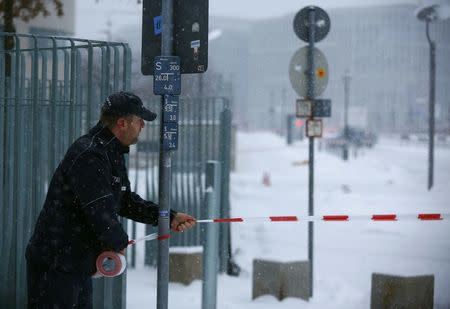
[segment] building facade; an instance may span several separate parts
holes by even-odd
[[[41,14],[28,22],[25,22],[18,18],[17,17],[14,21],[17,33],[42,34],[43,35],[54,35],[73,36],[75,32],[75,0],[62,0],[64,15],[60,17],[57,16],[53,3],[49,2],[47,8],[51,15],[45,17]]]
[[[414,14],[416,7],[412,5],[400,4],[388,6],[337,8],[327,10],[331,20],[331,29],[327,37],[316,45],[326,56],[329,68],[329,83],[321,97],[332,99],[332,117],[324,122],[328,127],[343,127],[344,88],[343,77],[347,69],[351,75],[350,92],[350,124],[361,126],[380,132],[422,132],[426,130],[428,121],[429,45],[425,35],[425,25],[416,18]],[[286,114],[294,112],[297,95],[293,90],[289,81],[288,68],[290,60],[295,51],[307,44],[296,37],[292,24],[295,13],[278,18],[242,23],[243,30],[239,31],[239,21],[232,22],[233,28],[247,44],[237,45],[235,39],[223,37],[223,45],[234,47],[245,62],[231,73],[238,77],[233,86],[237,93],[236,103],[243,106],[235,106],[235,114],[241,114],[238,125],[254,129],[272,129],[278,131],[284,131]],[[437,45],[436,71],[436,131],[449,131],[450,115],[450,41],[450,20],[431,25],[431,34]],[[234,66],[230,65],[234,60],[230,53],[224,51],[217,64],[231,71]],[[227,24],[222,22],[223,28]]]

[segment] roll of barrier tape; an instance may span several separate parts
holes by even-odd
[[[96,264],[97,272],[91,278],[111,277],[115,277],[123,273],[126,267],[126,260],[123,254],[111,251],[106,251],[101,254],[97,257]],[[129,240],[128,245],[129,246],[135,245],[137,242],[144,241],[148,241],[158,239],[158,233],[153,233],[136,240]]]
[[[96,265],[97,271],[93,276],[93,278],[98,278],[103,276],[106,277],[114,277],[118,276],[123,273],[126,267],[126,260],[123,254],[111,251],[105,251],[99,255],[96,261]]]

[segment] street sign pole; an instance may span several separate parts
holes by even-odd
[[[157,309],[168,309],[169,255],[170,219],[171,203],[170,199],[171,181],[171,158],[172,152],[178,149],[179,96],[181,92],[181,73],[203,73],[207,70],[208,42],[208,0],[177,1],[173,0],[144,0],[143,4],[141,72],[145,75],[153,75],[153,93],[161,96],[160,125],[159,172],[159,206],[158,229],[159,238],[158,247],[157,294]]]
[[[429,140],[428,163],[428,190],[432,189],[434,181],[434,146],[435,124],[435,96],[436,64],[435,55],[436,57],[436,45],[435,41],[431,40],[430,33],[430,23],[449,18],[447,17],[443,17],[439,12],[441,9],[439,4],[429,6],[426,6],[417,11],[416,15],[418,19],[426,23],[426,36],[430,46],[430,58],[429,75],[430,73],[429,82]]]
[[[309,11],[309,26],[308,28],[309,32],[308,37],[309,35],[308,63],[309,64],[308,69],[308,95],[307,99],[310,99],[314,105],[314,79],[315,75],[314,68],[314,58],[313,51],[314,53],[315,31],[315,11],[313,7]],[[308,213],[310,217],[314,215],[314,206],[313,202],[314,192],[314,137],[310,137],[309,140],[309,197],[308,201],[309,209]],[[313,222],[308,222],[308,258],[310,262],[310,297],[314,296],[313,295],[313,249],[314,231],[314,227]],[[309,119],[314,119],[313,114]]]
[[[165,149],[164,144],[165,128],[162,117],[164,115],[166,103],[171,95],[165,94],[161,96],[160,127],[160,148],[159,153],[160,157],[159,164],[159,209],[158,234],[161,236],[169,234],[170,214],[170,199],[171,177],[171,152]],[[157,281],[157,309],[168,309],[168,293],[169,271],[169,239],[167,238],[158,242],[158,258]],[[173,39],[172,27],[173,23],[173,0],[164,0],[162,3],[162,23],[163,21],[161,52],[162,56],[168,56],[172,55]]]
[[[327,13],[322,9],[316,6],[307,6],[300,10],[295,16],[293,25],[295,34],[309,45],[300,49],[292,57],[289,68],[289,77],[294,90],[303,98],[296,101],[296,116],[300,118],[307,118],[306,125],[306,134],[309,138],[309,179],[308,212],[310,216],[314,216],[314,137],[322,137],[323,127],[322,117],[331,117],[331,100],[325,99],[316,100],[315,97],[320,96],[325,89],[328,81],[328,65],[325,57],[322,52],[314,47],[315,43],[321,41],[328,33],[330,29],[330,19]],[[309,292],[311,298],[313,295],[314,246],[314,227],[313,222],[308,222],[308,259],[310,263],[309,276],[310,281]]]

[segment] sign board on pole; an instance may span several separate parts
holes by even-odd
[[[306,46],[299,49],[292,57],[289,67],[289,76],[293,89],[302,97],[308,97],[308,59],[307,61],[309,46]],[[314,68],[314,96],[320,96],[327,86],[329,73],[328,70],[328,64],[324,54],[317,48],[313,48]]]
[[[328,33],[330,29],[330,19],[328,15],[324,10],[319,7],[315,6],[307,6],[301,10],[297,13],[294,19],[293,25],[294,31],[299,38],[305,42],[309,42],[309,12],[313,9],[315,13],[314,42],[318,42],[322,40]]]
[[[312,100],[308,99],[297,99],[296,104],[296,115],[298,118],[319,117],[323,118],[324,117],[331,117],[331,99],[316,99]]]
[[[173,34],[173,55],[179,56],[181,60],[181,74],[196,73],[203,73],[207,70],[208,62],[208,0],[191,0],[187,1],[175,0],[173,19],[174,23]],[[161,12],[162,8],[161,0],[143,0],[143,7],[142,32],[142,47],[141,70],[143,75],[152,75],[154,58],[161,55],[162,16]]]
[[[320,117],[322,118],[327,117],[331,117],[331,100],[329,99],[316,99],[314,100],[313,111],[313,117]]]
[[[300,117],[308,118],[312,116],[312,100],[306,99],[297,99],[296,104],[296,117],[302,118]]]
[[[322,137],[323,129],[323,124],[322,119],[308,119],[306,122],[306,136],[309,137]]]
[[[180,63],[180,58],[175,56],[156,56],[154,63],[154,72],[153,91],[155,95],[179,95],[181,92],[181,86]]]

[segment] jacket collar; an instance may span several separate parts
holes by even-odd
[[[98,139],[100,143],[100,144],[104,145],[104,147],[111,149],[116,150],[121,154],[125,153],[129,153],[129,146],[126,146],[120,143],[120,142],[112,132],[99,121],[93,128],[91,128],[88,134]]]

